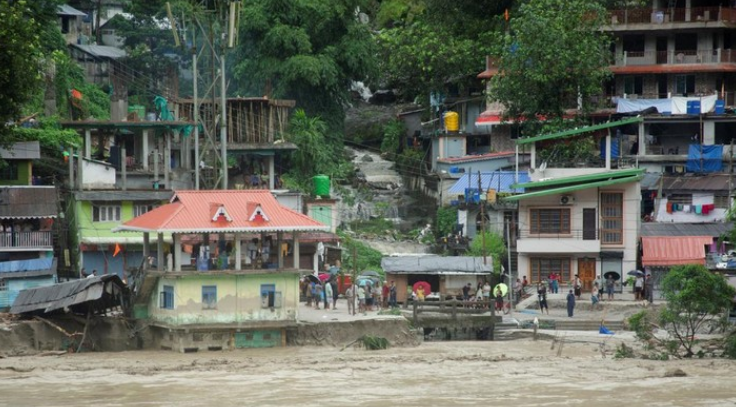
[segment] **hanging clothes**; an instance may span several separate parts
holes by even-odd
[[[673,212],[673,204],[668,202],[666,205],[666,210],[668,214],[672,214]]]
[[[702,205],[696,205],[695,208],[695,213],[699,215],[702,214]]]

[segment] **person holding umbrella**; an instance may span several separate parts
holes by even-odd
[[[613,273],[607,273],[606,278],[605,284],[607,295],[607,299],[609,300],[613,300],[614,298],[614,289],[615,281],[613,277]]]

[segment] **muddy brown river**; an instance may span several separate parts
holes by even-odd
[[[0,360],[0,406],[381,406],[465,406],[488,405],[529,406],[736,406],[736,362],[721,359],[660,361],[634,359],[616,360],[612,358],[616,340],[606,340],[604,358],[598,338],[566,342],[561,352],[547,340],[533,341],[529,339],[493,342],[434,342],[415,347],[373,351],[349,348],[342,352],[333,347],[299,347],[182,354],[165,351],[152,351],[45,356],[8,357]],[[681,369],[687,376],[669,377],[674,369]]]

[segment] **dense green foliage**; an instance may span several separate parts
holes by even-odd
[[[696,353],[697,335],[712,327],[723,326],[718,322],[724,319],[733,305],[732,300],[736,292],[726,281],[722,275],[711,272],[702,265],[684,265],[673,267],[665,276],[660,286],[666,304],[656,313],[640,313],[630,319],[630,323],[640,339],[647,342],[651,347],[660,347],[673,356],[691,357]],[[663,328],[668,332],[669,338],[662,339],[654,335],[653,330],[654,326]]]
[[[483,235],[479,232],[472,241],[469,249],[467,253],[468,256],[481,257],[484,255],[492,257],[493,272],[499,274],[501,273],[501,266],[505,256],[506,256],[506,244],[503,238],[500,234],[492,232],[484,232],[485,238],[484,240]],[[483,244],[485,239],[485,247]]]
[[[381,260],[383,256],[380,252],[355,239],[350,236],[343,233],[338,233],[342,241],[342,264],[344,270],[351,270],[350,275],[354,269],[357,271],[356,276],[362,272],[368,270],[372,270],[382,272],[381,265]]]
[[[582,0],[559,1],[555,0],[536,0],[522,3],[517,12],[511,14],[508,30],[496,36],[494,55],[498,57],[500,74],[492,77],[491,99],[501,103],[506,107],[506,114],[513,119],[523,115],[531,124],[537,119],[537,115],[544,115],[548,120],[561,119],[566,109],[575,108],[579,97],[584,102],[581,109],[585,112],[597,107],[589,103],[591,96],[600,94],[602,83],[610,74],[607,68],[609,64],[609,37],[598,29],[604,24],[606,13],[600,1]]]
[[[437,209],[436,220],[436,229],[438,236],[446,236],[452,234],[458,221],[457,212],[457,208],[452,207],[448,206],[444,206]]]
[[[44,21],[38,19],[34,9],[28,5],[27,1],[8,2],[3,0],[0,4],[0,61],[0,115],[0,137],[7,132],[5,122],[17,120],[21,114],[24,104],[28,102],[41,85],[41,76],[39,72],[42,65],[42,58],[39,33]]]
[[[384,127],[383,139],[381,145],[381,153],[387,153],[392,160],[399,151],[400,144],[404,136],[406,130],[403,121],[395,119],[388,122]]]
[[[343,103],[347,101],[347,91],[352,80],[364,80],[376,74],[375,44],[367,24],[362,23],[359,10],[365,10],[368,2],[360,0],[299,0],[295,1],[273,0],[244,1],[239,45],[237,52],[237,63],[234,69],[238,92],[249,95],[268,95],[275,98],[294,99],[311,116],[319,116],[324,120],[334,139],[331,143],[340,144],[344,116]]]

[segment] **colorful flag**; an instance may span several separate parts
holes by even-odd
[[[117,242],[115,245],[114,254],[113,252],[113,257],[117,256],[120,253],[121,249],[120,245]]]

